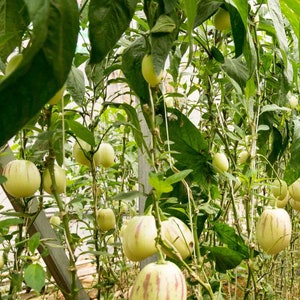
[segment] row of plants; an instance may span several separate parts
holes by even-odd
[[[87,291],[97,299],[291,299],[298,298],[298,230],[300,202],[299,131],[299,1],[191,1],[136,0],[112,2],[91,0],[82,2],[79,7],[73,0],[37,2],[19,0],[5,7],[6,16],[4,25],[0,25],[7,40],[0,47],[2,77],[0,83],[0,108],[3,131],[0,141],[3,146],[8,140],[16,159],[3,166],[1,181],[4,189],[22,209],[18,212],[1,210],[1,281],[8,286],[0,296],[4,299],[17,299],[27,286],[39,295],[59,287],[53,280],[42,262],[52,244],[37,233],[31,236],[28,230],[42,210],[56,210],[49,221],[69,259],[72,283],[69,291],[61,291],[66,299],[78,299],[77,268],[81,259],[88,257],[95,268],[94,279]],[[140,270],[139,264],[150,257],[154,260]],[[139,212],[139,200],[145,197],[144,210]],[[38,202],[38,210],[32,214],[32,202]],[[146,179],[140,176],[144,168],[149,170]],[[146,165],[141,164],[140,156],[146,157]]]

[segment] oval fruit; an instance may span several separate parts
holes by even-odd
[[[238,158],[237,160],[239,164],[242,164],[246,163],[250,155],[248,151],[247,150],[243,150],[239,153]]]
[[[300,202],[300,178],[299,178],[289,186],[288,189],[290,195],[293,199],[295,201]]]
[[[59,216],[54,215],[52,216],[51,216],[49,221],[51,225],[55,226],[59,226],[61,224],[61,220]]]
[[[64,169],[57,165],[54,165],[54,172],[56,187],[56,192],[59,194],[64,193],[66,188],[66,174]],[[44,171],[43,178],[43,189],[49,194],[53,194],[52,189],[52,182],[49,169],[47,169]]]
[[[6,177],[7,181],[2,184],[7,193],[14,197],[18,198],[25,197],[29,197],[33,195],[37,191],[40,186],[41,182],[41,178],[40,173],[38,169],[33,162],[26,160],[12,160],[4,167],[2,175]]]
[[[129,294],[129,300],[161,300],[165,299],[176,300],[187,300],[187,290],[185,278],[183,274],[177,265],[169,261],[165,261],[167,262],[161,263],[155,262],[147,264],[140,272],[137,276],[134,283],[132,288]]]
[[[97,161],[97,165],[100,164],[107,168],[111,167],[114,163],[115,154],[114,152],[114,148],[108,143],[101,143],[97,152],[97,158],[96,156]]]
[[[229,163],[227,158],[225,154],[221,152],[219,153],[214,154],[212,161],[212,164],[217,171],[221,171],[226,172],[229,168]]]
[[[280,180],[276,179],[277,180],[274,180],[272,184],[271,191],[275,197],[279,199],[280,200],[282,200],[286,197],[288,192],[288,188],[287,184],[284,180]]]
[[[300,202],[298,201],[296,201],[292,198],[290,198],[289,201],[289,203],[294,210],[299,211],[300,211]]]
[[[114,212],[111,208],[102,208],[97,211],[97,215],[96,216],[97,220],[97,224],[101,230],[106,231],[110,230],[114,228],[116,224],[116,220]]]
[[[164,239],[171,243],[175,248],[183,259],[187,258],[192,254],[194,247],[194,241],[192,232],[189,228],[184,222],[179,219],[175,217],[171,217],[161,223],[162,237]],[[164,253],[168,256],[174,258],[174,256],[165,249],[163,249]]]
[[[219,9],[216,13],[213,18],[213,23],[216,29],[221,31],[226,30],[231,28],[231,25],[230,16],[229,12],[223,9],[224,8],[219,8]]]
[[[11,58],[8,62],[6,66],[5,72],[6,76],[10,75],[18,66],[21,62],[23,58],[23,54],[19,53],[11,57]]]
[[[0,254],[0,270],[2,270],[5,264],[4,255],[3,251],[1,251]]]
[[[144,78],[149,84],[151,87],[155,87],[156,86],[161,82],[163,75],[163,70],[158,76],[155,72],[153,63],[153,59],[151,54],[147,54],[149,55],[145,55],[142,60],[142,74]]]
[[[61,99],[62,99],[63,94],[65,90],[65,85],[61,87],[56,93],[48,102],[48,104],[53,105],[54,105],[58,104]]]
[[[125,256],[129,259],[133,261],[140,261],[156,253],[157,252],[156,243],[157,231],[154,217],[151,215],[146,215],[144,216],[136,216],[131,219],[127,223],[125,227],[122,231],[122,245]]]
[[[259,218],[256,227],[256,238],[258,243],[263,250],[267,253],[273,255],[278,253],[286,248],[290,243],[291,238],[292,226],[289,214],[285,210],[281,208],[276,208],[274,209],[270,208],[266,208],[263,212]]]
[[[73,148],[73,156],[75,159],[77,163],[91,167],[91,162],[87,157],[84,152],[85,150],[87,153],[91,151],[91,145],[90,145],[84,141],[80,140],[80,145],[76,142]],[[99,149],[94,153],[93,158],[94,165],[97,166],[95,167],[99,166]]]

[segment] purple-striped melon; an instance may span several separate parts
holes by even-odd
[[[129,300],[186,300],[187,296],[187,290],[185,278],[183,274],[177,265],[169,261],[162,263],[154,262],[147,265],[143,268],[137,276],[132,288],[129,294]]]
[[[133,261],[140,261],[156,253],[157,251],[156,245],[157,231],[154,217],[151,215],[145,215],[141,216],[136,216],[129,220],[125,227],[122,231],[122,246],[125,256],[129,259]]]
[[[282,208],[266,208],[260,216],[256,225],[256,238],[258,243],[263,250],[268,254],[273,255],[278,253],[288,247],[290,243],[292,230],[292,226],[291,222],[290,217],[286,210]]]

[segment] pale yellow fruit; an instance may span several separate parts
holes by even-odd
[[[116,220],[114,212],[111,208],[102,208],[97,211],[97,215],[96,216],[97,220],[97,224],[101,230],[106,231],[110,230],[114,228],[116,224]]]
[[[292,94],[289,94],[288,97],[289,104],[292,109],[293,109],[297,108],[298,104],[298,97]]]
[[[111,167],[114,163],[115,154],[114,149],[109,143],[101,143],[97,152],[98,153],[97,157],[98,161],[98,163],[102,165],[106,168],[107,168]]]
[[[294,210],[299,211],[300,211],[300,202],[298,201],[296,201],[292,198],[290,198],[289,201],[289,203]]]
[[[0,251],[0,270],[2,270],[5,264],[3,251]]]
[[[242,164],[246,163],[250,155],[248,151],[247,150],[243,150],[239,153],[238,158],[237,160],[239,164]]]
[[[228,160],[226,156],[223,152],[218,153],[214,154],[212,161],[212,164],[217,171],[221,171],[226,172],[229,168],[229,164]]]
[[[13,160],[4,167],[2,175],[6,177],[7,181],[2,184],[7,193],[14,197],[18,198],[25,197],[29,197],[33,195],[37,191],[40,186],[41,182],[41,178],[40,173],[38,169],[33,162],[26,160]]]
[[[219,9],[216,13],[213,18],[213,23],[216,29],[221,31],[226,30],[231,28],[231,25],[230,16],[229,12],[223,9],[224,8],[219,8]]]
[[[299,202],[300,202],[300,178],[299,178],[289,186],[288,189],[290,195],[293,199],[294,201]]]
[[[54,165],[54,172],[56,187],[56,192],[59,194],[64,193],[66,188],[66,173],[64,169],[57,165]],[[53,194],[52,189],[52,182],[49,169],[47,169],[44,171],[43,178],[43,188],[47,193],[52,194]]]
[[[287,183],[283,180],[279,180],[277,179],[273,181],[271,189],[273,195],[280,200],[282,200],[287,196],[288,192],[288,188]]]
[[[154,69],[153,59],[151,54],[147,55],[145,55],[142,61],[142,74],[144,78],[149,84],[151,87],[155,87],[156,86],[161,82],[163,75],[163,71],[161,71],[161,73],[157,75]]]
[[[187,300],[187,288],[185,278],[183,274],[177,265],[169,261],[165,261],[167,262],[161,263],[155,262],[147,264],[139,273],[136,278],[133,286],[130,290],[129,296],[129,300]]]
[[[13,56],[12,56],[10,60],[8,62],[6,66],[5,72],[6,76],[10,75],[18,66],[21,62],[23,58],[23,54],[17,54]]]
[[[256,238],[258,243],[263,250],[267,253],[273,255],[278,253],[288,247],[290,243],[292,230],[292,226],[289,214],[282,208],[266,208],[263,212],[259,218],[256,227]]]
[[[91,167],[91,162],[85,154],[84,151],[88,154],[88,152],[90,152],[92,148],[91,145],[90,145],[84,141],[80,140],[80,145],[76,142],[73,148],[73,156],[75,159],[77,163]],[[99,162],[100,157],[100,153],[99,149],[94,153],[93,158],[94,166],[96,167],[100,165],[100,160]]]

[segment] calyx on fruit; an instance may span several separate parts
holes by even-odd
[[[66,188],[66,173],[64,169],[57,165],[54,165],[54,172],[56,187],[56,192],[59,194],[64,193]],[[50,171],[49,169],[46,169],[43,174],[43,188],[47,193],[52,194],[53,194],[52,182],[51,178]]]
[[[267,253],[273,255],[278,253],[288,247],[290,243],[292,230],[292,226],[291,222],[290,217],[286,210],[282,208],[266,208],[261,215],[258,220],[256,226],[256,238],[258,243],[263,250]]]
[[[156,74],[154,67],[152,55],[150,54],[148,54],[144,56],[142,60],[142,74],[144,78],[149,84],[151,87],[155,87],[156,86],[161,82],[163,76],[163,72],[162,70],[160,74]]]
[[[26,160],[12,160],[4,167],[2,175],[6,177],[7,181],[2,184],[7,193],[14,197],[18,198],[25,197],[29,197],[33,195],[37,191],[40,186],[41,182],[41,178],[40,173],[38,169],[33,162]]]
[[[114,212],[111,208],[102,208],[98,210],[96,216],[97,220],[97,224],[100,229],[104,231],[106,231],[110,230],[114,228],[116,224],[116,218]]]
[[[180,255],[183,260],[188,257],[192,254],[194,247],[194,240],[192,232],[186,224],[178,218],[174,217],[171,217],[161,223],[161,229],[162,239],[168,241],[176,250]],[[175,257],[167,249],[163,248],[165,254],[170,257]]]
[[[218,171],[225,172],[229,169],[229,163],[227,158],[225,154],[226,153],[220,152],[218,153],[216,153],[213,155],[212,162],[213,167]]]
[[[122,246],[125,256],[129,259],[133,261],[140,261],[156,253],[157,251],[156,244],[157,230],[155,222],[155,218],[151,215],[145,215],[141,216],[136,216],[129,220],[122,230]]]
[[[161,263],[155,262],[147,264],[140,272],[137,276],[134,283],[132,288],[129,294],[129,300],[187,300],[187,290],[185,278],[183,274],[177,265],[169,261]]]
[[[213,18],[213,23],[216,29],[221,31],[226,30],[231,28],[231,25],[230,16],[229,12],[222,8],[219,8]]]

